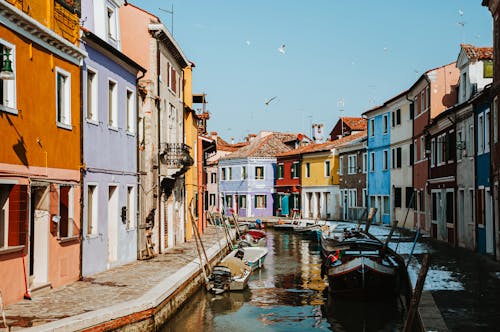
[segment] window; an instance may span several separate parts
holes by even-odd
[[[214,184],[216,183],[216,177],[217,179],[216,172],[212,172],[210,175],[211,183]]]
[[[362,158],[362,165],[363,173],[366,173],[367,171],[367,165],[368,167],[367,160],[367,153],[365,153],[367,152],[363,153]]]
[[[435,221],[437,220],[438,209],[438,205],[440,200],[439,196],[438,198],[439,193],[435,192],[432,192],[432,220]]]
[[[135,227],[136,223],[136,215],[135,190],[134,186],[128,186],[127,189],[127,202],[126,213],[127,229],[132,229]]]
[[[229,167],[227,168],[228,180],[232,180],[232,167]]]
[[[483,114],[480,114],[478,117],[478,133],[477,131],[478,139],[478,154],[479,154],[483,153],[484,149],[484,123]]]
[[[425,110],[426,105],[425,90],[422,90],[420,94],[420,113],[423,113]]]
[[[293,162],[293,163],[291,167],[291,176],[292,178],[296,178],[300,177],[300,171],[299,162]]]
[[[0,80],[0,111],[5,111],[10,113],[17,114],[16,105],[16,78],[14,74],[14,79],[10,80]],[[14,73],[16,72],[15,68],[16,58],[15,48],[13,44],[8,43],[1,39],[0,40],[0,53],[6,54],[8,51],[9,55],[9,59],[11,62],[12,69]]]
[[[343,175],[344,161],[343,162],[344,157],[342,156],[340,157],[339,158],[339,167],[338,174]]]
[[[353,154],[348,156],[348,174],[356,174],[357,172],[357,155]]]
[[[419,197],[420,211],[423,212],[425,211],[425,195],[423,190],[419,191]]]
[[[126,94],[126,115],[127,119],[126,120],[126,124],[127,132],[132,133],[136,132],[135,131],[135,103],[134,92],[130,90],[127,89]]]
[[[370,136],[372,136],[373,138],[374,134],[374,130],[375,128],[374,123],[374,119],[370,119],[370,124],[369,128]]]
[[[401,152],[401,147],[397,147],[399,148],[393,148],[391,152],[392,152],[392,168],[401,168],[401,157],[402,159]]]
[[[446,194],[446,222],[451,224],[455,222],[454,219],[454,200],[455,202],[454,196],[454,192],[452,191],[447,191]]]
[[[383,153],[383,169],[386,170],[388,169],[389,165],[388,154],[388,150],[384,150]]]
[[[87,119],[89,120],[98,121],[98,81],[96,72],[92,70],[88,69],[87,72]]]
[[[467,73],[464,72],[462,75],[460,83],[460,87],[462,99],[462,101],[466,100],[466,85]]]
[[[428,85],[425,89],[425,110],[429,109],[430,105],[430,89]]]
[[[392,127],[394,127],[401,124],[401,110],[399,109],[395,110],[397,111],[392,112]]]
[[[87,235],[96,235],[98,230],[97,228],[98,222],[98,194],[96,185],[88,185],[87,190]]]
[[[255,203],[254,207],[260,209],[266,208],[267,206],[267,199],[266,195],[255,195]]]
[[[456,146],[457,154],[456,152],[457,160],[461,160],[462,159],[463,143],[463,139],[462,130],[460,129],[461,130],[457,130],[456,142],[457,142]]]
[[[215,204],[215,197],[216,195],[212,193],[210,194],[209,195],[209,204],[210,206],[214,206]]]
[[[367,190],[368,189],[364,188],[362,190],[362,207],[368,207],[367,204],[368,200],[367,199],[368,197]]]
[[[415,196],[415,192],[413,188],[414,187],[406,187],[405,190],[406,204],[406,208],[414,208],[415,206],[416,199]]]
[[[242,166],[241,173],[241,179],[243,180],[247,179],[248,175],[247,174],[247,170],[246,166]]]
[[[171,66],[170,69],[170,81],[169,86],[174,93],[178,92],[177,91],[177,73],[175,69]]]
[[[324,176],[326,177],[330,177],[331,169],[330,165],[330,161],[328,160],[327,159],[324,163]]]
[[[117,93],[116,82],[110,81],[108,81],[108,123],[109,127],[116,128],[118,127],[117,118]]]
[[[486,60],[487,61],[483,61],[483,78],[493,78],[493,61],[489,60],[490,61]]]
[[[74,230],[74,209],[73,188],[70,186],[61,185],[59,188],[59,210],[58,214],[60,218],[58,224],[58,238],[62,239],[74,236],[73,232]]]
[[[233,206],[233,199],[232,195],[227,195],[226,194],[225,199],[226,208],[232,208]]]
[[[370,154],[370,172],[374,172],[375,170],[375,154],[376,153],[372,152]]]
[[[410,101],[409,108],[409,120],[412,120],[414,117],[414,112],[415,106],[413,100],[411,103]]]
[[[305,166],[306,170],[306,177],[309,178],[310,176],[310,164],[308,161]]]
[[[498,99],[496,96],[493,101],[493,126],[492,124],[493,130],[493,143],[497,143],[498,141]]]
[[[226,175],[226,168],[221,168],[221,179],[223,180],[227,180]]]
[[[56,68],[56,117],[57,125],[71,130],[71,87],[70,74],[67,72],[59,68]]]
[[[246,195],[240,195],[239,198],[239,208],[245,209],[247,208]]]
[[[394,207],[397,208],[401,208],[401,203],[402,199],[401,194],[402,196],[401,188],[399,187],[395,187],[394,190]]]
[[[421,160],[425,159],[425,136],[421,136],[420,139],[420,157],[419,159]]]
[[[437,145],[436,149],[437,151],[437,165],[439,165],[443,163],[445,158],[444,148],[445,144],[445,135],[439,135],[436,143]]]
[[[414,143],[410,143],[409,148],[409,165],[413,165],[415,160],[414,155],[415,145]]]
[[[117,22],[115,10],[112,8],[108,7],[107,10],[107,27],[106,25],[108,38],[112,39],[114,41],[118,40],[117,39],[117,25],[116,27]]]
[[[431,167],[434,167],[436,164],[436,154],[435,150],[436,150],[435,144],[435,140],[433,137],[431,140]]]
[[[485,113],[484,136],[485,141],[484,146],[485,153],[490,151],[490,112],[488,109]]]
[[[27,186],[23,185],[12,185],[0,184],[0,249],[16,246],[25,245],[27,237],[26,236],[28,217],[27,209],[28,205],[28,197]]]
[[[255,179],[259,180],[263,180],[264,178],[264,166],[256,166],[255,169]]]
[[[277,178],[279,179],[283,179],[284,177],[284,164],[278,164],[277,169]]]
[[[383,132],[384,134],[388,133],[388,116],[389,115],[385,114],[383,116]]]
[[[385,214],[389,214],[390,212],[390,204],[389,197],[387,196],[383,196],[383,213]]]

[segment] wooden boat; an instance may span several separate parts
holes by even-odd
[[[295,228],[293,227],[299,226],[300,220],[296,219],[291,219],[293,220],[277,220],[279,221],[274,224],[274,229],[283,230],[292,230]]]
[[[209,290],[215,294],[219,294],[228,291],[236,291],[245,289],[248,285],[248,281],[252,271],[251,267],[245,264],[242,260],[235,257],[226,256],[219,264],[215,266],[212,273],[209,278]]]
[[[322,257],[322,276],[327,275],[329,284],[330,293],[381,297],[393,296],[400,293],[408,288],[407,281],[407,272],[405,262],[403,258],[371,234],[358,228],[345,228],[341,230],[336,229],[323,232],[321,237]]]
[[[256,230],[254,229],[246,232],[242,234],[240,239],[239,246],[240,247],[244,247],[248,246],[255,247],[265,247],[267,244],[267,237],[265,232],[260,230]]]
[[[252,271],[262,267],[264,264],[265,259],[268,253],[268,249],[264,247],[243,247],[232,251],[227,257],[235,257],[242,260],[245,264],[251,267]]]

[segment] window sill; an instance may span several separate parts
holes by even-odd
[[[135,137],[135,132],[134,132],[127,130],[126,133],[129,137],[130,136]]]
[[[79,236],[74,236],[70,237],[58,238],[59,243],[67,243],[79,240]]]
[[[2,105],[0,105],[0,111],[5,111],[3,112],[9,113],[14,115],[18,115],[18,111],[17,109]]]
[[[119,131],[118,127],[109,126],[108,124],[108,129],[113,131],[118,132]]]
[[[56,126],[62,129],[68,130],[72,130],[72,126],[69,124],[59,122],[55,123],[58,125]]]
[[[99,126],[99,122],[97,120],[91,119],[86,119],[86,122],[93,125],[98,126]]]
[[[89,234],[85,236],[85,239],[88,240],[96,239],[100,236],[97,234]]]
[[[131,232],[136,231],[136,227],[128,228],[127,226],[126,230],[127,232]]]
[[[0,255],[4,254],[8,254],[13,253],[20,252],[26,247],[23,245],[19,245],[21,246],[16,246],[8,247],[1,249],[0,250]]]

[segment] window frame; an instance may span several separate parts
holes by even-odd
[[[344,173],[344,156],[340,156],[339,159],[339,166],[338,173],[339,175],[343,175]]]
[[[74,192],[75,188],[70,185],[59,185],[56,191],[58,196],[57,213],[59,217],[59,221],[57,223],[57,239],[62,240],[74,238],[76,236],[74,233],[75,230],[73,222],[74,222],[74,197],[75,193]],[[62,195],[61,191],[63,187],[68,189],[68,198],[67,196],[68,203],[67,210],[68,208],[67,215],[67,219],[63,220],[63,216],[61,214]],[[61,233],[61,225],[63,225],[63,221],[67,223],[67,235],[62,237]]]
[[[263,166],[255,166],[255,173],[254,171],[255,180],[265,180],[265,167]],[[262,169],[262,173],[259,177],[258,174],[258,169]]]
[[[136,187],[133,185],[127,185],[126,187],[127,201],[127,205],[126,209],[127,213],[126,226],[127,230],[134,230],[136,227],[137,222],[136,221],[136,210],[137,206],[136,197],[135,191],[136,193]]]
[[[370,119],[370,126],[369,130],[370,132],[370,137],[374,137],[375,135],[375,119],[371,118],[373,119]]]
[[[108,100],[108,108],[107,106],[108,114],[108,129],[118,130],[118,104],[117,106],[118,98],[118,82],[108,77],[108,87],[107,92]],[[114,88],[111,90],[111,86]]]
[[[362,167],[364,175],[366,172],[367,174],[368,166],[368,157],[367,152],[364,152],[362,155]]]
[[[383,170],[385,171],[389,169],[389,153],[387,149],[385,150],[383,150]]]
[[[305,176],[306,178],[310,178],[311,176],[310,167],[310,163],[308,162],[306,162],[305,167],[306,172],[304,173],[306,173]]]
[[[300,177],[300,164],[297,160],[296,162],[293,162],[291,166],[291,177],[292,179],[296,179]]]
[[[277,166],[277,178],[280,179],[284,179],[284,163],[279,163]]]
[[[267,207],[267,195],[263,194],[256,194],[254,197],[254,208],[257,209],[266,209]],[[259,206],[262,204],[258,204],[263,202],[263,206]],[[264,199],[261,201],[259,201],[259,198]]]
[[[136,111],[135,94],[134,90],[130,88],[126,88],[126,129],[127,133],[131,134],[135,134],[136,128],[135,128]]]
[[[71,74],[67,71],[57,66],[54,71],[55,73],[55,97],[56,119],[56,124],[58,127],[70,130],[72,129],[71,120],[72,122],[71,115]],[[60,97],[59,80],[59,76],[65,77],[63,86],[64,98],[62,101],[63,105],[63,110],[60,110]],[[59,121],[61,117],[63,121]]]
[[[99,96],[98,92],[99,84],[98,79],[99,81],[98,71],[91,67],[87,66],[86,77],[87,88],[86,105],[86,121],[93,123],[98,123],[99,119],[99,102],[98,104]],[[89,76],[90,73],[94,76],[89,84]],[[89,98],[92,100],[89,103]]]
[[[389,115],[387,114],[383,114],[382,129],[384,135],[389,133]]]
[[[3,89],[2,94],[6,91],[6,94],[8,94],[8,104],[4,104],[4,100],[0,100],[0,111],[16,115],[18,114],[17,105],[17,78],[14,74],[14,79],[10,80],[1,80],[1,84],[0,88]],[[3,49],[7,48],[9,50],[12,69],[15,74],[16,72],[16,45],[12,44],[1,38],[0,39],[0,43]],[[3,99],[6,97],[4,95]],[[2,52],[1,48],[0,52]]]
[[[94,183],[88,183],[86,192],[87,196],[87,204],[86,208],[87,216],[87,220],[86,235],[89,236],[96,236],[98,233],[98,220],[97,220],[99,208],[98,203],[99,205],[99,197],[98,184]],[[91,186],[93,188],[91,196],[90,194],[90,190]]]
[[[355,154],[352,154],[348,155],[348,165],[347,174],[353,175],[351,174],[357,174],[357,155]]]
[[[325,160],[324,163],[324,177],[330,177],[331,175],[331,161],[329,160]]]

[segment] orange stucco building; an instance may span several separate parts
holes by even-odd
[[[80,65],[85,55],[78,47],[79,25],[78,8],[70,8],[77,2],[60,0],[9,1],[0,3],[0,46],[3,52],[9,50],[14,80],[0,80],[2,91],[0,102],[0,235],[0,289],[5,304],[16,302],[39,288],[56,287],[78,279],[80,275],[80,178],[81,156],[80,128],[81,124]]]

